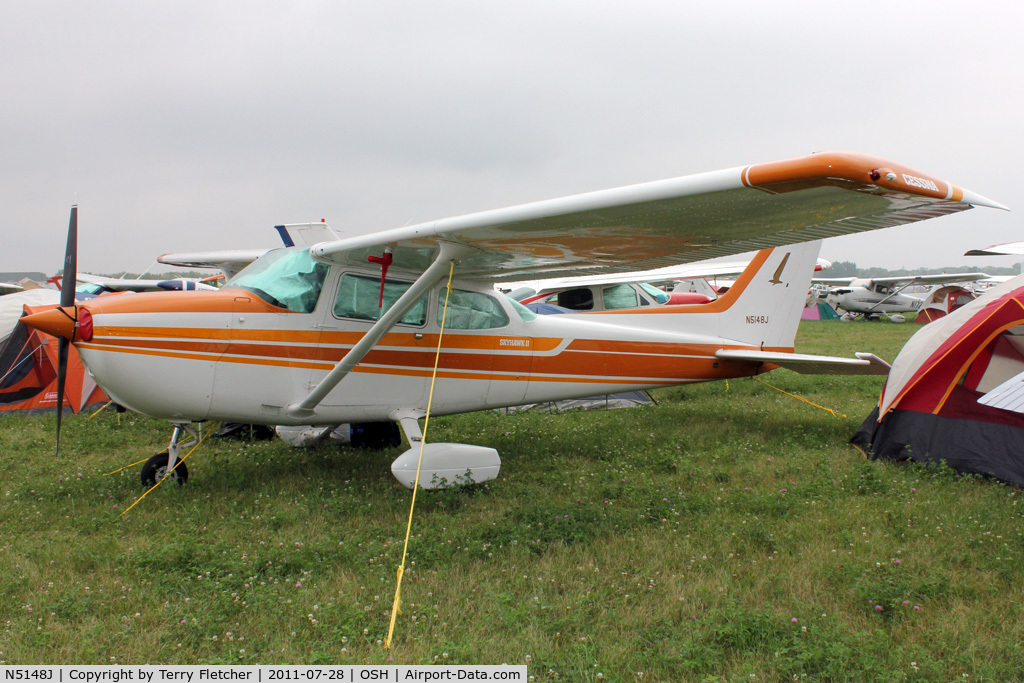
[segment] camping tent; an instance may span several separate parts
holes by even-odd
[[[60,291],[41,288],[34,288],[0,297],[0,346],[7,339],[17,326],[22,315],[24,305],[39,306],[49,304],[57,305],[60,300]]]
[[[840,320],[839,316],[834,308],[826,302],[815,299],[802,309],[801,319],[806,320]]]
[[[959,285],[947,285],[937,287],[928,293],[920,310],[915,320],[918,324],[926,324],[944,316],[953,311],[965,305],[976,298],[975,293]]]
[[[29,411],[36,412],[57,410],[57,385],[58,343],[56,338],[31,329],[19,322],[5,341],[0,341],[0,412],[13,411]],[[75,348],[71,345],[68,356],[67,375],[63,405],[77,412],[90,405],[105,403],[108,399],[83,366]],[[34,307],[26,305],[24,309],[26,315],[43,310],[47,307]]]
[[[850,441],[875,458],[929,462],[944,461],[956,471],[986,475],[1024,486],[1024,414],[979,403],[979,399],[1024,370],[1024,275],[1008,281],[949,314],[923,327],[906,343],[893,364],[877,408]]]

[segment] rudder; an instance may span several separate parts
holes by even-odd
[[[755,257],[727,293],[715,303],[720,309],[720,321],[719,334],[726,339],[757,346],[763,350],[792,350],[822,241],[814,241],[762,250]]]

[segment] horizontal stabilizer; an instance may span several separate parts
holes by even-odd
[[[1019,413],[1024,413],[1024,373],[1020,373],[995,388],[978,399],[978,403],[992,407]]]
[[[768,363],[803,374],[862,375],[887,375],[891,366],[875,354],[856,352],[857,358],[847,358],[779,352],[768,352],[753,350],[733,350],[723,349],[716,352],[716,358],[727,361]]]

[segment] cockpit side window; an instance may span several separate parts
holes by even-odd
[[[392,280],[385,280],[383,303],[380,307],[380,278],[363,276],[347,273],[342,276],[333,310],[335,316],[341,318],[352,318],[362,320],[377,321],[408,289],[412,283]],[[426,324],[427,297],[425,296],[399,320],[401,324],[420,326]]]
[[[309,247],[293,247],[271,251],[255,261],[236,275],[224,286],[243,289],[251,292],[271,305],[295,312],[310,313],[314,310],[329,269],[327,265],[315,262],[309,254]]]

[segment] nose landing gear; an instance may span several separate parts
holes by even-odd
[[[143,485],[151,487],[169,475],[181,487],[188,479],[188,470],[184,462],[179,459],[178,455],[181,448],[189,448],[198,444],[200,440],[196,431],[190,425],[176,424],[167,450],[153,455],[143,466],[141,472],[141,480]],[[183,432],[187,436],[186,440],[182,441]]]

